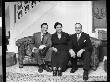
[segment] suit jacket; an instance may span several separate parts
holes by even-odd
[[[87,50],[91,52],[92,52],[92,45],[89,34],[87,34],[83,32],[82,32],[79,40],[77,42],[77,34],[76,33],[70,36],[69,45],[69,49],[73,49],[75,52],[76,53],[81,49],[85,49],[87,52]]]
[[[33,36],[33,41],[36,48],[38,48],[40,45],[46,45],[46,47],[51,47],[52,44],[51,39],[51,35],[52,34],[48,33],[44,36],[43,44],[41,42],[41,32],[36,32],[38,33],[34,33]]]
[[[61,38],[59,40],[57,33],[52,34],[52,39],[51,37],[52,42],[52,46],[58,49],[59,50],[68,50],[68,47],[69,35],[68,33],[62,32],[61,34]]]

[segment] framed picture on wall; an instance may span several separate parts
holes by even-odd
[[[93,8],[92,13],[93,11],[93,25],[92,32],[95,32],[95,29],[98,28],[107,28],[107,24],[106,11],[106,0],[100,0],[96,1],[93,1],[93,5],[92,3]]]

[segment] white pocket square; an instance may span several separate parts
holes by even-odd
[[[86,42],[86,40],[83,41]]]

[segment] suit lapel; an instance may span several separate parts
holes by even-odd
[[[37,47],[39,47],[40,44],[41,46],[41,33],[39,32],[35,34],[35,42]]]
[[[78,44],[79,46],[77,39],[77,34],[75,33],[74,37],[72,38],[74,38],[73,42],[76,46],[78,49]]]
[[[56,31],[55,36],[58,41],[59,39]]]
[[[41,45],[41,32],[39,32],[38,35],[38,41]]]
[[[77,42],[77,34],[75,32],[75,39]]]
[[[64,36],[64,32],[61,33],[61,38],[65,37]]]
[[[83,39],[83,32],[82,32],[80,37],[78,41],[79,46],[80,44],[80,43],[84,42],[82,41]]]

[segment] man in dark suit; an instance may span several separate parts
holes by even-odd
[[[41,26],[41,32],[34,33],[33,36],[34,45],[33,52],[35,53],[35,57],[37,62],[39,65],[39,69],[38,70],[40,73],[43,72],[43,68],[44,68],[49,72],[53,71],[49,68],[48,64],[51,62],[51,59],[52,50],[51,45],[52,45],[51,38],[51,34],[47,32],[48,28],[48,27],[47,23],[43,23]],[[44,50],[44,48],[47,48],[49,49],[46,49],[45,60],[45,62],[43,61],[41,56],[40,51]]]
[[[86,80],[88,80],[88,72],[90,68],[90,62],[92,50],[92,46],[89,34],[87,34],[83,32],[82,31],[82,25],[80,23],[76,23],[75,25],[75,29],[76,33],[70,36],[69,47],[69,52],[71,56],[72,68],[71,73],[73,73],[78,69],[77,66],[77,60],[78,58],[82,58],[83,60],[84,65],[83,66],[84,71],[83,75],[83,79]]]

